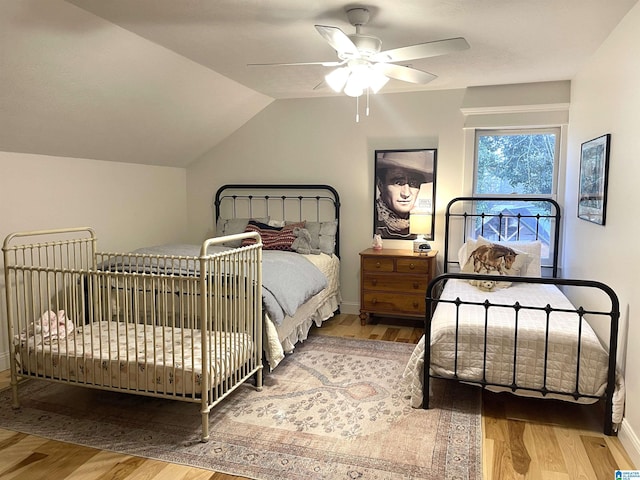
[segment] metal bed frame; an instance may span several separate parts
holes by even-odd
[[[610,287],[598,281],[556,278],[558,270],[558,246],[560,222],[560,207],[555,201],[547,198],[533,197],[516,199],[501,197],[458,197],[450,201],[446,208],[444,273],[434,278],[428,286],[426,296],[425,340],[423,390],[423,408],[429,408],[429,386],[431,378],[445,378],[457,381],[465,381],[479,385],[483,388],[490,386],[503,388],[511,391],[522,390],[541,393],[544,398],[552,394],[576,400],[580,398],[602,399],[605,403],[604,422],[604,434],[615,435],[612,419],[613,397],[615,382],[618,324],[620,313],[618,296]],[[537,277],[501,276],[500,280],[516,283],[548,284],[563,287],[574,287],[602,290],[609,300],[609,304],[604,308],[586,309],[581,306],[573,310],[554,309],[550,306],[526,306],[518,304],[493,304],[487,300],[482,303],[465,301],[459,298],[452,300],[439,300],[438,295],[445,283],[451,279],[480,280],[496,280],[495,276],[481,274],[453,273],[447,271],[459,261],[450,258],[452,237],[462,232],[463,244],[479,221],[480,225],[475,231],[484,236],[486,225],[498,222],[497,237],[491,241],[501,241],[510,240],[503,236],[503,227],[510,222],[516,231],[511,240],[520,240],[523,229],[534,232],[533,239],[541,239],[541,222],[549,222],[550,263],[542,264],[542,268],[551,271],[553,277]],[[432,318],[438,303],[448,303],[456,305],[456,338],[459,326],[460,305],[479,305],[485,308],[484,325],[484,359],[482,380],[467,380],[458,374],[458,343],[455,347],[454,374],[452,378],[432,374],[430,370]],[[569,393],[550,390],[546,387],[549,337],[549,316],[553,311],[571,312],[579,316],[578,347],[576,365],[576,380],[574,392]],[[580,375],[580,348],[584,316],[608,317],[609,323],[607,387],[601,397],[580,393],[578,386]],[[518,334],[518,311],[526,309],[545,311],[547,320],[545,338],[544,379],[543,386],[537,389],[519,385],[516,379],[518,360],[517,342]],[[490,383],[486,375],[488,311],[494,307],[514,308],[515,325],[514,332],[513,376],[510,384]],[[475,207],[481,201],[503,201],[508,203],[527,202],[539,202],[550,206],[551,214],[528,214],[504,212],[496,213],[476,212]],[[452,236],[455,220],[463,222]]]
[[[317,221],[338,220],[337,226],[335,252],[336,256],[340,256],[339,242],[340,216],[340,199],[337,190],[328,185],[318,184],[228,184],[220,187],[216,192],[214,201],[216,225],[220,218],[237,218],[244,215],[250,218],[264,216],[273,216],[280,220],[301,220]]]

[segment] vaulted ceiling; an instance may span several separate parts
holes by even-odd
[[[356,30],[347,21],[344,7],[357,5],[334,0],[313,1],[287,0],[1,0],[0,5],[0,147],[2,151],[53,155],[180,167],[193,162],[275,99],[336,95],[328,89],[313,90],[329,70],[323,66],[247,67],[251,63],[335,61],[335,53],[314,28],[314,24],[333,25],[350,34]],[[381,38],[385,49],[461,36],[471,44],[470,50],[404,63],[439,76],[424,87],[391,80],[382,93],[570,79],[638,0],[536,0],[375,0],[366,4],[372,15],[362,32]]]

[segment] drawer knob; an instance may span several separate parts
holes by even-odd
[[[416,289],[420,288],[419,287],[419,283],[418,282],[414,282],[413,284],[413,288]]]
[[[381,266],[380,262],[376,262],[376,268],[380,268]]]
[[[410,263],[409,267],[411,270],[415,269],[415,264],[411,263]]]
[[[376,298],[372,298],[371,302],[375,305],[377,303],[377,299]]]
[[[377,279],[372,279],[371,282],[373,286],[376,286],[378,282]]]
[[[419,306],[419,302],[415,301],[413,303],[414,308],[418,308]]]

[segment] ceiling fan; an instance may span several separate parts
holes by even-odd
[[[339,27],[314,25],[318,32],[337,52],[339,61],[262,64],[251,64],[263,66],[320,65],[327,67],[337,67],[325,76],[325,80],[314,88],[318,89],[327,85],[337,92],[343,91],[346,95],[358,97],[364,93],[377,93],[391,78],[416,84],[425,84],[438,77],[433,74],[396,63],[417,59],[447,54],[470,48],[468,42],[461,37],[429,42],[382,51],[382,42],[379,38],[361,33],[361,28],[369,22],[370,11],[364,7],[353,7],[346,11],[347,17],[351,25],[355,26],[356,32],[350,35],[345,34]]]

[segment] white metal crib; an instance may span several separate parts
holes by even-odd
[[[10,234],[3,243],[7,312],[13,406],[19,408],[18,381],[23,376],[95,388],[200,403],[202,418],[202,441],[209,439],[208,418],[210,410],[238,386],[254,376],[256,388],[262,389],[262,246],[258,234],[250,233],[205,240],[198,256],[169,256],[133,254],[98,253],[96,234],[89,228],[75,228]],[[254,245],[232,249],[216,246],[231,240],[250,237],[258,239]]]

